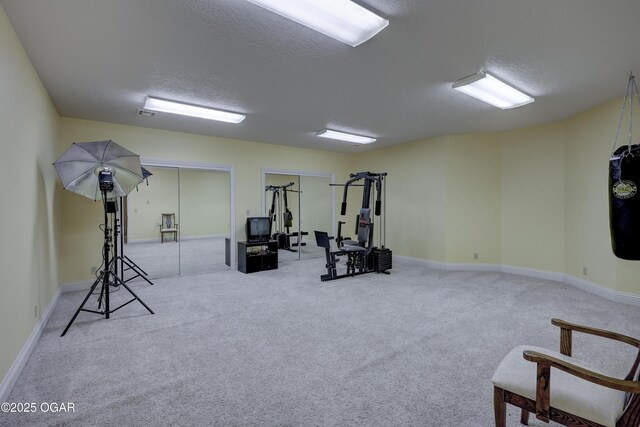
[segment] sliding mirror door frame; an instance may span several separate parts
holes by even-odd
[[[182,169],[201,170],[211,171],[228,172],[230,176],[230,231],[229,237],[231,249],[236,247],[236,215],[235,190],[236,186],[235,175],[235,166],[231,165],[182,161],[176,160],[141,157],[140,162],[143,167],[166,167]],[[230,250],[230,270],[237,270],[236,251]]]
[[[265,216],[267,212],[267,204],[265,188],[267,184],[267,174],[282,175],[296,175],[299,177],[311,177],[330,178],[331,188],[331,230],[327,230],[331,235],[335,235],[336,227],[336,212],[335,189],[335,173],[329,173],[289,169],[283,169],[267,168],[263,167],[261,177],[261,188],[262,196],[261,211]],[[300,198],[298,200],[298,230],[301,230],[301,213]],[[298,189],[304,191],[299,182]],[[297,194],[300,197],[300,193]]]

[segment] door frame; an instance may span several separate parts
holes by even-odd
[[[180,168],[187,169],[193,169],[228,172],[230,175],[230,240],[230,266],[231,270],[237,270],[237,265],[236,252],[232,249],[236,247],[236,190],[236,177],[234,165],[207,163],[155,158],[141,156],[140,160],[141,166],[178,168],[178,173]]]

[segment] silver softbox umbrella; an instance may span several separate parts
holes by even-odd
[[[62,333],[64,336],[81,311],[104,315],[107,320],[112,313],[137,299],[152,315],[153,312],[127,285],[123,279],[119,277],[117,270],[118,259],[116,246],[114,258],[111,255],[112,243],[117,237],[118,224],[114,217],[111,227],[109,221],[109,214],[115,214],[115,210],[110,211],[109,205],[119,197],[126,197],[144,178],[139,156],[109,140],[91,142],[73,143],[53,164],[65,189],[69,190],[94,200],[102,199],[104,210],[104,221],[101,227],[104,234],[104,240],[102,252],[102,269],[79,307]],[[123,286],[134,298],[113,309],[110,309],[110,286]],[[102,285],[98,300],[98,310],[86,309],[84,307],[98,285]],[[114,233],[113,240],[111,234],[112,230]]]
[[[94,200],[102,199],[102,193],[100,189],[98,175],[102,171],[110,172],[113,177],[113,190],[108,193],[108,198],[124,197],[134,189],[144,178],[140,163],[139,156],[112,141],[100,141],[73,143],[53,164],[65,189],[69,190]]]

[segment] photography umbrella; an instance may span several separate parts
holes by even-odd
[[[73,143],[53,164],[65,189],[69,190],[94,200],[102,199],[103,193],[100,188],[98,176],[99,172],[106,171],[111,173],[113,180],[113,189],[109,193],[109,198],[124,197],[136,187],[144,178],[140,163],[139,156],[110,140],[106,141],[100,141]]]
[[[104,222],[101,228],[104,234],[102,267],[104,268],[94,282],[82,303],[79,307],[62,333],[63,337],[81,311],[104,315],[108,320],[111,313],[136,300],[142,304],[153,315],[154,313],[126,284],[113,269],[116,264],[111,256],[112,242],[111,233],[113,228],[109,226],[108,213],[115,214],[115,210],[109,212],[108,205],[115,202],[118,197],[125,197],[145,178],[140,164],[139,156],[109,140],[91,142],[73,143],[53,164],[65,189],[69,190],[94,200],[102,199],[104,211]],[[111,285],[116,286],[122,285],[130,294],[133,298],[114,309],[110,309],[109,289]],[[85,309],[84,307],[97,285],[101,285],[100,296],[98,300],[98,310]],[[104,309],[101,303],[104,295]]]

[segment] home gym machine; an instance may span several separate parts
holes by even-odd
[[[316,242],[318,246],[325,249],[327,274],[321,276],[321,281],[326,281],[373,272],[388,274],[392,266],[392,253],[385,245],[385,213],[383,203],[386,187],[386,173],[359,172],[350,175],[350,179],[344,184],[343,198],[340,212],[342,216],[346,215],[348,190],[350,186],[363,186],[362,205],[356,219],[356,225],[355,232],[357,241],[341,235],[344,221],[338,221],[338,234],[335,239],[337,247],[336,251],[331,250],[331,240],[334,238],[329,236],[327,232],[315,231]],[[379,248],[374,245],[374,223],[370,207],[372,199],[375,199],[374,215],[380,218],[378,238]],[[337,274],[337,264],[340,260],[337,256],[347,256],[347,272],[341,275]],[[362,184],[356,184],[361,180]]]
[[[271,229],[273,232],[272,239],[278,242],[278,249],[286,250],[297,253],[297,249],[291,247],[306,246],[306,244],[300,240],[302,236],[308,235],[308,232],[291,232],[290,230],[293,225],[293,214],[289,208],[287,194],[289,192],[298,193],[300,192],[289,188],[296,184],[292,182],[288,184],[279,186],[273,185],[267,185],[264,190],[273,192],[271,206],[268,213],[271,223]],[[294,237],[296,241],[292,243],[290,239]],[[283,197],[280,198],[281,192]]]

